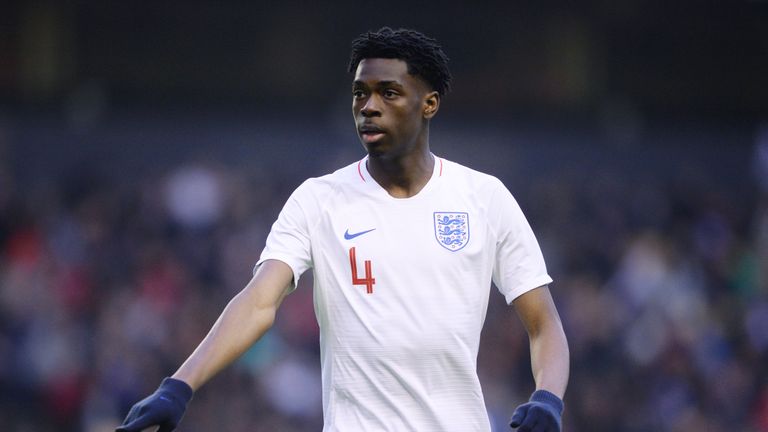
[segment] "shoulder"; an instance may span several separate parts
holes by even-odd
[[[358,171],[360,162],[357,161],[330,173],[317,177],[312,177],[305,180],[293,193],[291,199],[297,199],[303,202],[310,202],[319,203],[326,202],[340,191],[347,187],[355,185],[360,182],[360,177]]]
[[[502,191],[508,191],[503,182],[493,175],[476,170],[455,162],[446,159],[440,158],[442,163],[442,176],[448,181],[458,186],[461,185],[469,189],[482,193],[495,194]]]

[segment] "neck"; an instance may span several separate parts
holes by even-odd
[[[417,151],[393,157],[369,155],[367,166],[370,174],[374,180],[392,196],[396,198],[408,198],[417,194],[429,181],[432,175],[435,161],[427,146]]]

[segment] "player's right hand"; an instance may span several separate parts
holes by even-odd
[[[181,420],[186,409],[187,404],[193,396],[193,389],[183,381],[168,377],[164,379],[156,391],[151,395],[135,404],[130,410],[122,425],[117,428],[115,432],[139,432],[151,426],[159,426],[158,432],[172,432]]]

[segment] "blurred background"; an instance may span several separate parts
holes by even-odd
[[[432,125],[432,149],[436,154],[500,177],[519,201],[539,239],[555,283],[551,286],[569,337],[573,363],[564,419],[566,431],[768,431],[768,14],[766,1],[698,2],[623,1],[482,3],[390,1],[386,2],[10,1],[0,5],[0,423],[5,431],[109,431],[119,424],[131,405],[149,393],[189,355],[231,297],[247,283],[271,225],[291,191],[307,177],[324,174],[364,156],[351,122],[350,74],[346,72],[350,41],[360,33],[386,25],[416,28],[438,39],[450,57],[455,86]],[[249,353],[196,394],[179,431],[317,431],[322,428],[318,333],[313,311],[310,276],[280,309],[276,326]],[[526,337],[518,318],[494,289],[477,362],[494,431],[504,431],[509,414],[533,391]]]

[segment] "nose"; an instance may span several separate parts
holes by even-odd
[[[378,105],[378,99],[375,95],[371,95],[365,102],[365,103],[361,109],[360,112],[362,116],[368,118],[382,115]]]

